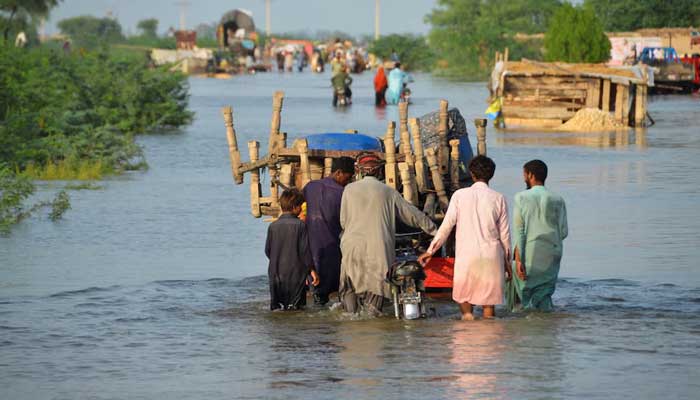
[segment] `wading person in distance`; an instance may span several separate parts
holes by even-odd
[[[385,106],[386,104],[385,95],[388,85],[387,79],[385,73],[383,66],[380,65],[377,69],[376,74],[374,78],[375,102],[375,106],[378,107]]]
[[[298,189],[291,189],[283,192],[279,200],[280,206],[283,213],[278,220],[272,223],[268,228],[265,250],[266,255],[269,259],[268,275],[271,301],[270,306],[271,310],[297,310],[303,308],[306,304],[307,279],[311,274],[313,286],[318,286],[319,278],[313,266],[313,261],[309,245],[306,225],[297,217],[301,212],[304,197]]]
[[[506,200],[503,195],[490,188],[488,184],[495,172],[495,163],[487,156],[477,156],[470,161],[468,168],[474,183],[471,187],[458,190],[452,196],[444,219],[435,237],[426,252],[418,258],[424,266],[442,246],[456,225],[456,251],[453,287],[453,300],[459,304],[463,320],[473,320],[473,306],[482,305],[484,318],[493,318],[495,314],[495,304],[503,304],[504,292],[504,279],[511,278],[510,255],[511,244]]]
[[[555,290],[563,251],[563,241],[568,235],[566,207],[562,197],[548,190],[544,185],[548,171],[546,164],[539,160],[532,160],[524,165],[523,172],[527,190],[516,194],[513,212],[513,230],[516,273],[508,292],[508,306],[512,309],[517,309],[519,304],[524,308],[549,311],[553,308],[551,297]]]
[[[342,199],[340,220],[343,231],[341,242],[342,257],[339,295],[345,312],[358,313],[363,306],[368,313],[375,316],[380,315],[385,299],[391,297],[391,289],[385,278],[395,259],[395,243],[396,219],[400,219],[407,225],[421,229],[432,236],[435,232],[436,226],[426,215],[408,202],[396,191],[380,181],[384,163],[375,155],[367,154],[358,156],[357,166],[358,172],[364,178],[345,187]]]
[[[339,283],[341,259],[340,244],[340,235],[341,231],[340,218],[341,201],[344,188],[351,181],[354,174],[354,159],[349,157],[333,159],[330,176],[322,179],[309,182],[304,188],[303,192],[307,205],[306,225],[308,230],[310,246],[314,265],[321,281],[320,285],[312,289],[315,303],[323,305],[329,301],[329,295],[339,290]]]

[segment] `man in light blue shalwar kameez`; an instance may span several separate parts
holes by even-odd
[[[525,309],[533,309],[543,311],[551,311],[553,306],[551,297],[554,293],[563,251],[563,241],[568,235],[566,208],[563,198],[545,188],[544,183],[547,176],[547,165],[538,159],[524,164],[524,177],[528,190],[516,194],[514,203],[512,231],[515,248],[515,273],[506,290],[508,307],[513,311],[521,306]]]
[[[390,71],[388,78],[388,87],[386,91],[385,97],[387,104],[398,104],[400,100],[401,94],[404,88],[404,83],[408,83],[410,79],[409,75],[401,69],[401,64],[397,62],[395,67]]]

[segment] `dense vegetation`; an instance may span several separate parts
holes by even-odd
[[[65,19],[58,22],[58,27],[62,33],[69,36],[73,44],[78,47],[94,48],[101,44],[106,44],[115,43],[125,40],[120,23],[115,19],[106,17],[100,18],[92,16],[79,16]]]
[[[545,58],[549,61],[555,61],[595,63],[607,61],[610,57],[611,44],[604,31],[600,22],[592,10],[573,6],[567,3],[558,9],[552,18],[545,37]]]
[[[134,141],[134,135],[160,129],[180,126],[190,122],[193,114],[187,110],[188,97],[186,79],[183,75],[162,69],[149,69],[147,59],[138,53],[111,54],[106,48],[95,51],[65,51],[59,48],[42,47],[26,49],[19,49],[12,46],[0,46],[0,167],[4,176],[0,183],[0,213],[1,225],[20,220],[36,207],[25,209],[21,202],[33,192],[33,186],[24,179],[98,179],[103,175],[146,166],[140,147]]]
[[[500,1],[463,0],[438,0],[438,8],[434,9],[425,19],[433,26],[429,36],[430,46],[437,52],[439,59],[438,65],[440,74],[470,79],[482,79],[489,75],[495,52],[508,47],[512,59],[529,58],[541,58],[541,41],[522,40],[516,34],[529,34],[545,32],[551,17],[561,5],[560,0],[522,0]]]
[[[585,0],[584,6],[593,10],[601,21],[604,29],[608,31],[629,31],[646,28],[681,27],[700,27],[700,1],[696,0]]]
[[[88,169],[86,165],[100,165],[103,172],[118,171],[139,166],[140,150],[133,140],[133,135],[160,128],[180,126],[189,122],[192,115],[186,109],[188,97],[185,76],[160,69],[149,69],[145,58],[134,55],[115,56],[104,50],[93,52],[71,52],[43,48],[23,49],[4,46],[0,48],[0,159],[23,171],[32,166],[64,165],[69,174]]]
[[[379,57],[386,60],[390,58],[392,51],[396,51],[402,64],[405,64],[410,70],[428,70],[432,69],[435,59],[434,53],[428,45],[425,37],[414,35],[405,35],[393,34],[380,37],[380,39],[371,41],[369,45],[368,51],[375,54]]]

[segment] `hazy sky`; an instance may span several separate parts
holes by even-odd
[[[375,0],[272,0],[271,24],[273,33],[306,30],[313,32],[320,30],[340,30],[355,35],[373,33]],[[105,16],[110,10],[122,25],[125,33],[135,33],[137,21],[153,17],[159,19],[159,31],[164,32],[170,26],[177,28],[179,24],[179,0],[64,0],[53,10],[46,28],[48,33],[57,32],[56,21],[69,17],[83,15]],[[430,27],[424,23],[424,17],[436,5],[436,0],[381,0],[381,33],[427,33]],[[191,4],[187,7],[186,22],[188,28],[192,28],[200,23],[218,21],[224,12],[238,7],[252,11],[258,30],[265,31],[265,0],[185,0]]]

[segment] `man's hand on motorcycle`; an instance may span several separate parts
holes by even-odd
[[[418,257],[418,261],[424,268],[432,258],[432,254],[431,254],[427,252],[422,254]]]

